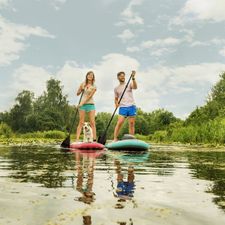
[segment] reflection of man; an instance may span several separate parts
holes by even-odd
[[[128,167],[128,172],[127,181],[124,181],[124,177],[121,171],[121,167],[120,162],[116,160],[115,162],[117,175],[117,187],[115,196],[121,199],[127,200],[125,199],[131,199],[133,196],[135,186],[134,181],[134,168],[131,166]]]
[[[91,216],[87,215],[88,216],[83,216],[83,225],[91,225],[92,224],[91,220]]]

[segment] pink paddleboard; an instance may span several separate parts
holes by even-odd
[[[100,150],[104,149],[105,146],[99,143],[95,142],[89,142],[91,143],[85,142],[75,142],[70,144],[70,148],[74,149],[78,149],[83,150],[81,149],[88,150]]]
[[[96,158],[102,155],[103,153],[104,155],[105,149],[101,150],[96,150],[88,149],[90,150],[81,149],[83,150],[79,149],[71,149],[70,152],[77,153],[83,156],[83,157],[92,158]]]

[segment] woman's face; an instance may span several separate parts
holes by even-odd
[[[92,72],[88,74],[87,77],[88,80],[93,80],[94,78],[94,74]]]

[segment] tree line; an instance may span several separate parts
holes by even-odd
[[[182,120],[174,116],[173,113],[163,109],[158,109],[151,112],[145,112],[138,107],[135,127],[137,136],[151,141],[164,142],[200,143],[212,143],[225,144],[225,73],[220,75],[220,80],[213,87],[208,97],[204,106],[198,107],[192,112],[186,120]],[[59,80],[51,78],[46,84],[46,89],[41,96],[35,98],[34,93],[28,90],[24,90],[18,94],[15,99],[15,103],[10,110],[0,113],[0,136],[5,136],[10,129],[14,133],[23,133],[54,130],[66,133],[71,127],[75,112],[76,107],[69,104],[68,100],[68,96],[63,94],[63,87]],[[111,113],[101,112],[96,114],[96,127],[98,136],[102,133],[111,117]],[[108,138],[112,138],[115,125],[117,120],[117,116],[115,116],[109,129],[108,134]],[[128,125],[127,123],[122,127],[121,135],[128,132]],[[76,120],[71,132],[75,132],[77,122]]]

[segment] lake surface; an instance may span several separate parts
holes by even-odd
[[[81,225],[155,225],[159,224],[166,225],[198,225],[220,225],[225,224],[225,152],[208,150],[194,149],[176,146],[154,146],[147,152],[137,154],[126,152],[104,151],[87,153],[83,152],[63,152],[55,146],[46,146],[44,147],[0,147],[0,225]]]

